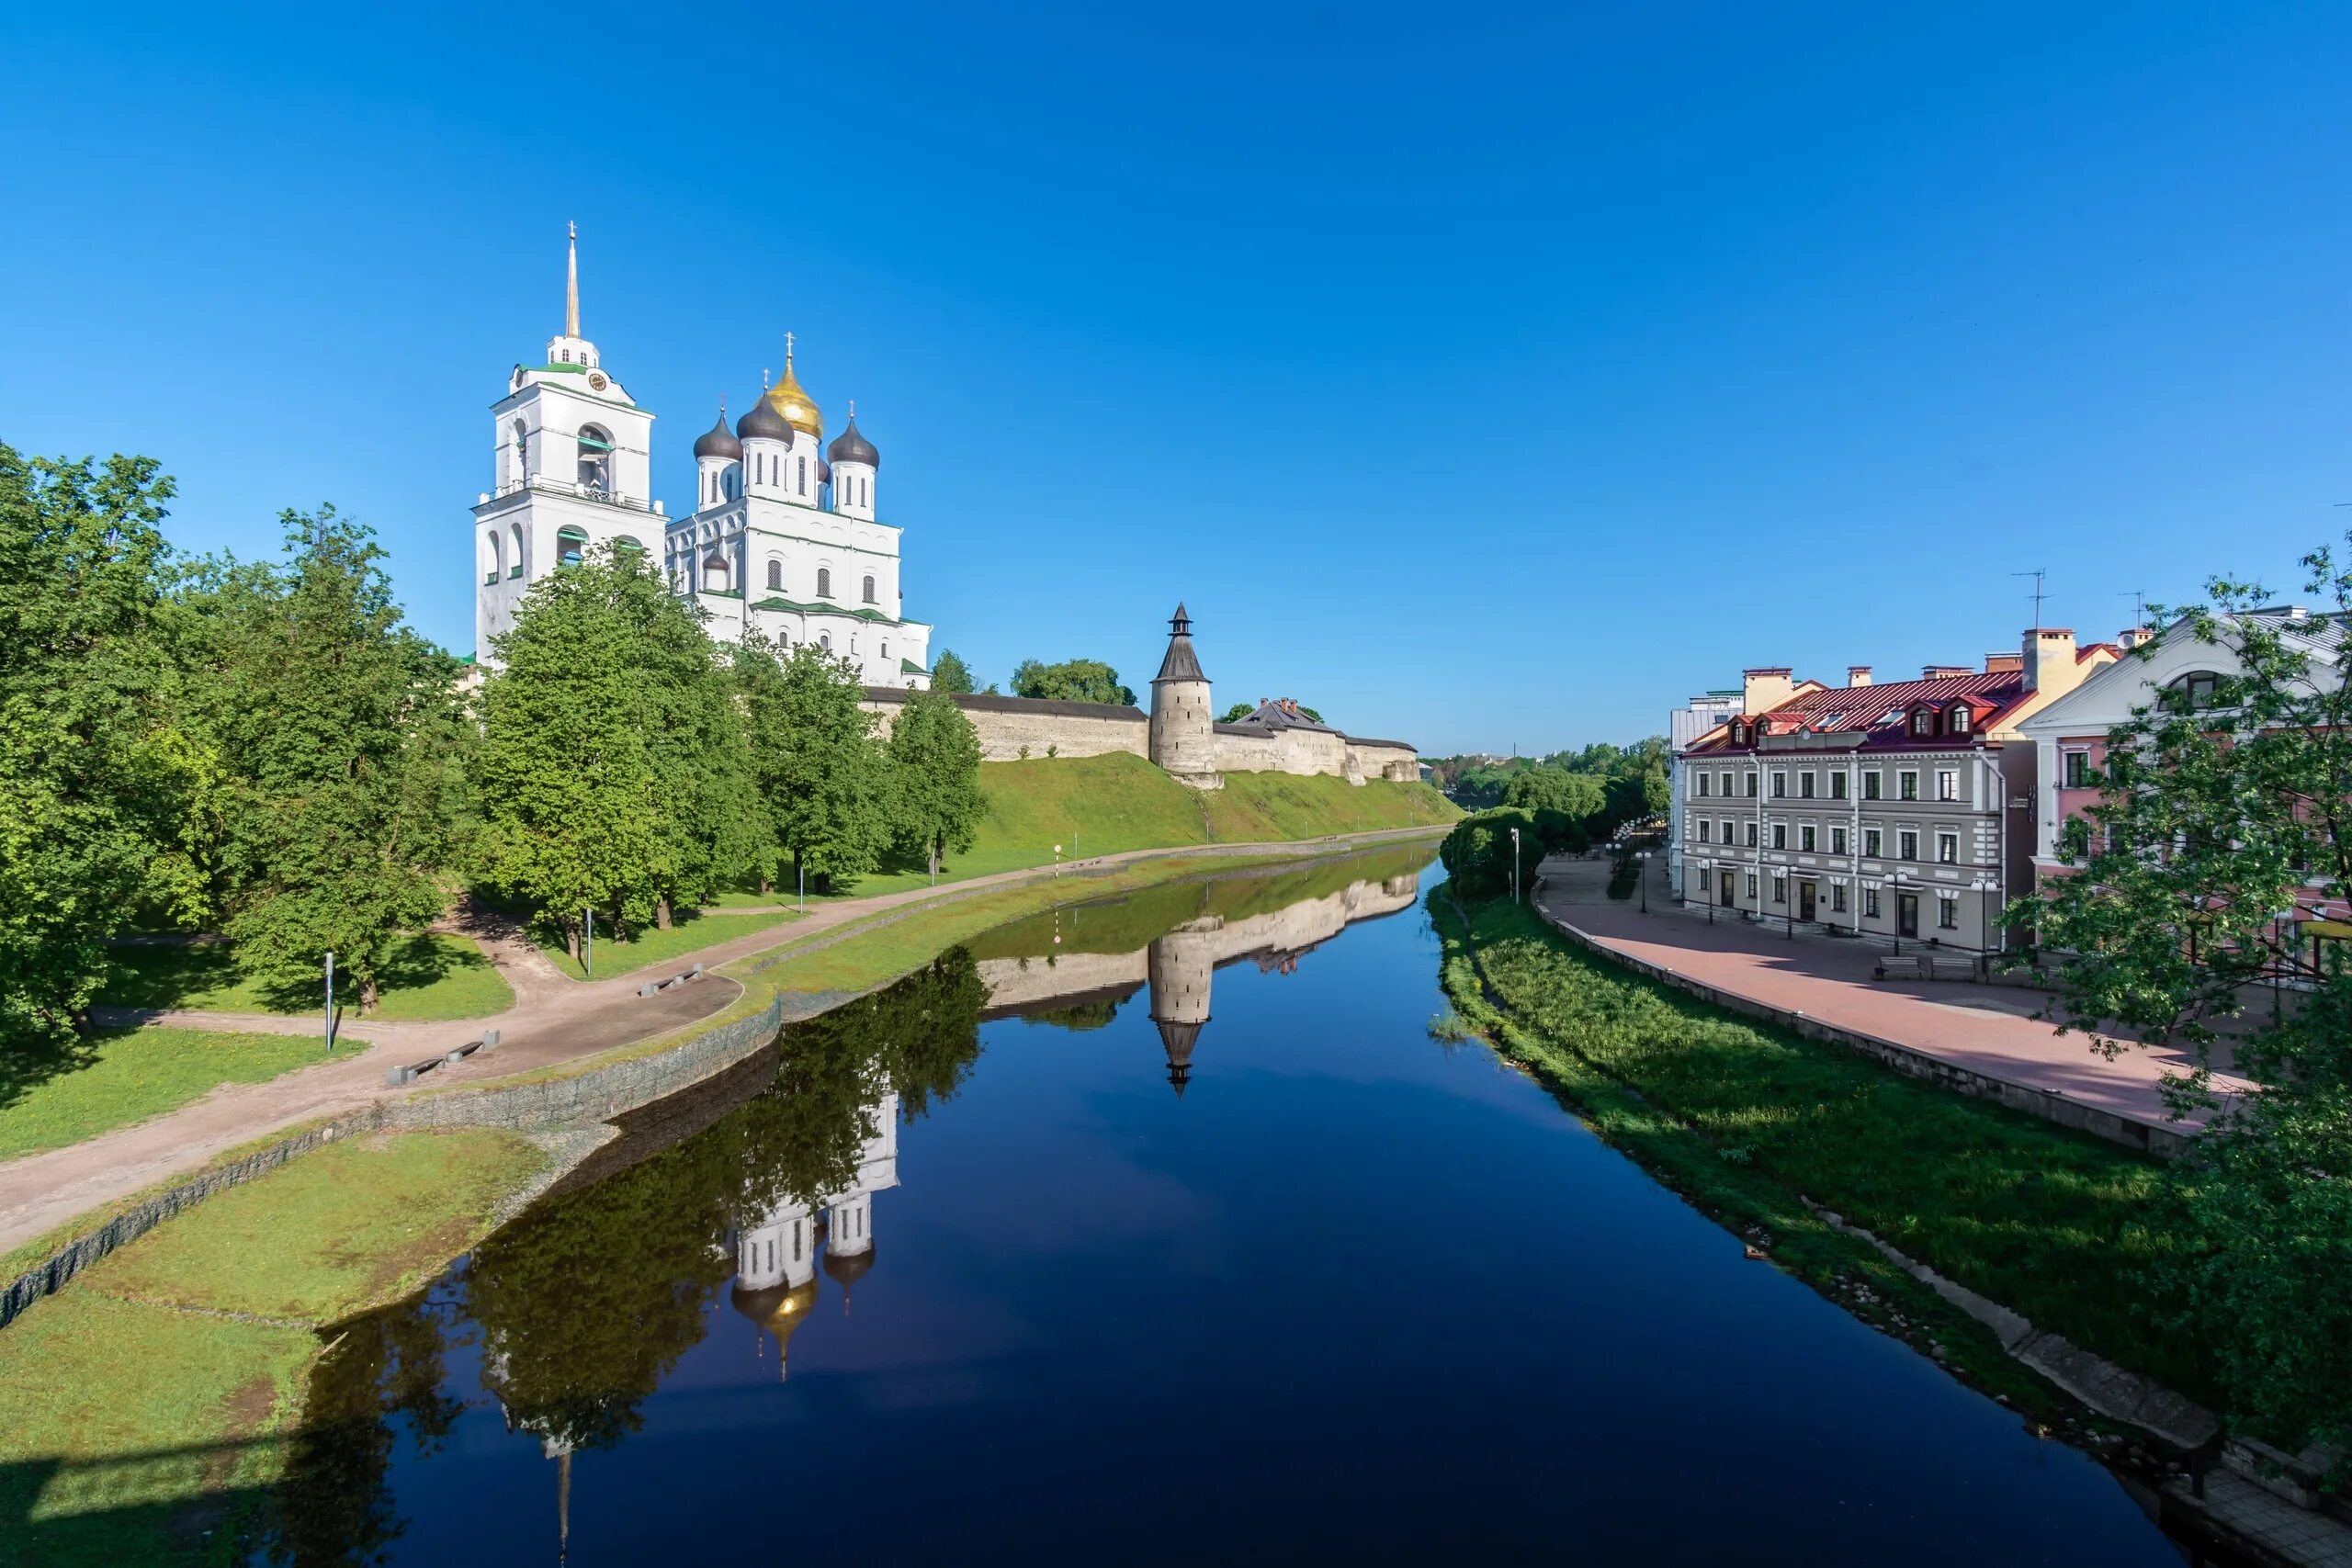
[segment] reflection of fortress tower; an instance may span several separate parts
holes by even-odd
[[[1203,1026],[1209,1021],[1212,977],[1216,957],[1216,934],[1225,925],[1221,918],[1210,917],[1178,927],[1154,940],[1148,946],[1149,1015],[1156,1023],[1168,1055],[1170,1082],[1181,1099],[1189,1079],[1192,1051]]]
[[[1190,619],[1182,603],[1171,618],[1170,645],[1153,683],[1148,741],[1149,760],[1183,783],[1201,788],[1220,788],[1223,781],[1216,771],[1210,684],[1197,660],[1190,635]]]
[[[754,1226],[743,1229],[737,1248],[738,1275],[729,1298],[738,1311],[776,1338],[780,1380],[786,1375],[788,1340],[808,1315],[817,1300],[817,1245],[820,1233],[825,1238],[824,1271],[843,1286],[845,1310],[850,1288],[873,1266],[874,1246],[871,1226],[874,1193],[898,1185],[896,1160],[899,1097],[889,1089],[866,1109],[875,1127],[862,1147],[856,1176],[849,1188],[824,1200],[822,1222],[809,1204],[786,1196]]]

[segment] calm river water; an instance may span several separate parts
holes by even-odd
[[[1479,1048],[1434,1044],[1436,948],[1418,897],[1435,871],[1419,850],[1180,885],[1006,927],[882,996],[802,1027],[729,1077],[633,1119],[622,1141],[414,1301],[356,1324],[322,1369],[269,1557],[279,1561],[718,1562],[845,1554],[866,1563],[1563,1561],[1602,1563],[2165,1564],[2183,1559],[2107,1472],[1763,1264]]]

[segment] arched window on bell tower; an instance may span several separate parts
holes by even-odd
[[[583,489],[594,494],[607,495],[611,491],[613,440],[609,433],[599,425],[590,424],[582,428],[577,438],[579,451],[577,480]]]

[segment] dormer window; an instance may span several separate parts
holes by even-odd
[[[1730,728],[1730,740],[1735,745],[1742,745],[1747,742],[1747,727],[1744,721],[1734,720]]]
[[[1934,714],[1932,709],[1924,706],[1912,714],[1911,731],[1916,737],[1931,737],[1934,732]]]
[[[1954,735],[1965,735],[1970,732],[1972,718],[1971,711],[1966,705],[1957,705],[1950,711],[1950,728]]]

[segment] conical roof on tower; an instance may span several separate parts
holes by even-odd
[[[1181,601],[1170,621],[1171,629],[1169,647],[1155,682],[1206,682],[1207,678],[1199,664],[1190,636],[1191,621],[1184,605]]]

